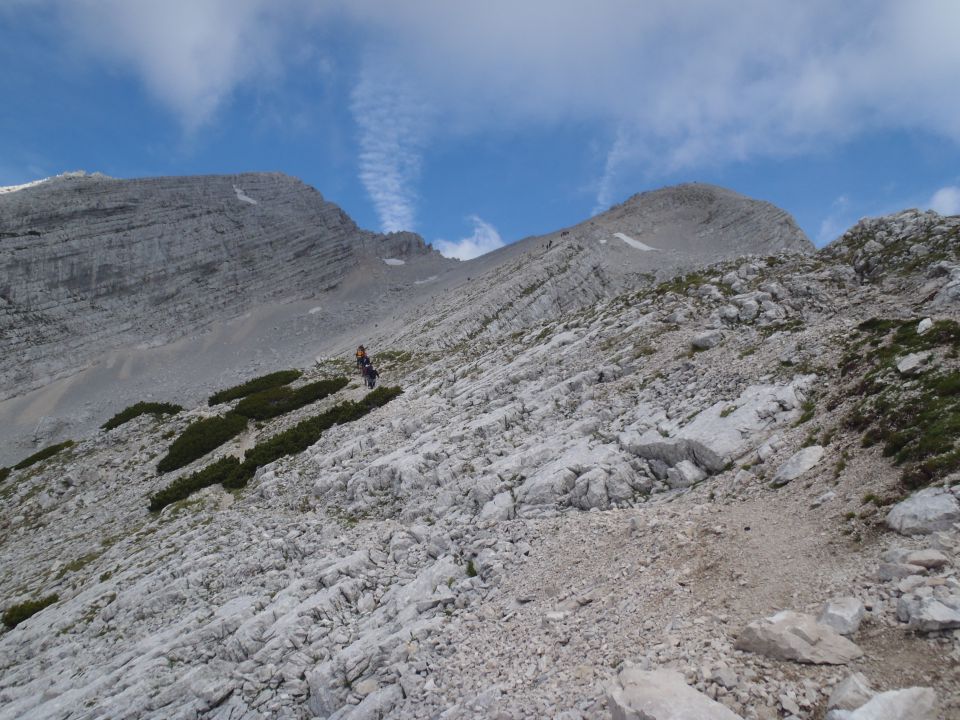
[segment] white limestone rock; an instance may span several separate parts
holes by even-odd
[[[834,710],[827,715],[827,720],[937,720],[937,694],[930,688],[915,687],[880,693],[854,711]]]
[[[778,468],[772,479],[772,484],[776,487],[780,487],[800,477],[819,464],[824,454],[824,448],[818,445],[814,445],[803,448],[792,456]]]
[[[760,654],[777,659],[816,664],[845,664],[861,656],[863,652],[860,648],[828,627],[819,623],[811,616],[789,611],[782,611],[772,616],[751,623],[741,632],[735,643],[736,649]]]
[[[850,597],[844,597],[831,600],[824,604],[817,621],[832,628],[838,633],[845,636],[849,636],[856,633],[865,614],[865,609],[862,602],[856,598]]]
[[[814,382],[815,376],[799,376],[788,385],[760,385],[748,387],[732,404],[736,409],[730,412],[731,402],[720,401],[699,413],[687,424],[670,437],[665,437],[656,429],[639,432],[629,428],[619,436],[621,447],[648,460],[659,460],[672,467],[685,459],[712,473],[720,472],[730,462],[758,444],[761,439],[768,436],[772,427],[795,418],[804,394]]]
[[[666,669],[647,671],[634,667],[623,670],[608,689],[608,704],[613,720],[737,720],[741,717],[688,685],[680,673]]]
[[[897,617],[903,622],[907,622],[909,628],[922,632],[932,632],[960,628],[960,595],[950,596],[940,599],[929,595],[923,596],[913,593],[901,596],[897,605]]]
[[[896,367],[900,374],[906,376],[913,376],[921,374],[926,368],[928,362],[932,356],[932,352],[927,351],[912,353],[898,360]]]
[[[837,685],[830,694],[827,705],[829,710],[855,710],[865,704],[875,696],[876,692],[870,687],[868,679],[862,673],[854,672]]]
[[[954,523],[960,522],[960,501],[951,493],[941,488],[927,488],[916,493],[907,499],[895,505],[886,516],[886,523],[890,528],[904,535],[926,535],[938,531],[951,529]]]

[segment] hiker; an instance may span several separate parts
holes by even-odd
[[[363,372],[364,361],[370,362],[365,350],[364,345],[359,345],[356,354],[356,363],[358,371]]]
[[[369,361],[363,366],[363,373],[367,387],[371,389],[375,387],[377,378],[379,377],[379,373]]]

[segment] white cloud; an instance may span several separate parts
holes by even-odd
[[[422,147],[426,137],[429,120],[424,103],[418,99],[414,89],[403,79],[384,72],[374,73],[368,66],[363,72],[359,83],[352,94],[351,109],[359,130],[360,153],[359,157],[360,179],[375,205],[383,232],[415,229],[416,190],[420,175]]]
[[[472,236],[454,242],[440,239],[431,244],[443,255],[450,258],[456,258],[462,260],[468,260],[490,252],[505,245],[495,227],[475,215],[468,218],[474,225]]]
[[[191,132],[210,122],[237,86],[248,81],[268,82],[282,70],[281,48],[292,27],[292,16],[267,0],[166,0],[159,2],[144,0],[52,0],[67,36],[80,50],[139,77],[150,94],[177,115],[186,130]]]
[[[956,186],[947,186],[937,190],[928,202],[928,207],[940,214],[945,216],[954,215],[960,215],[960,187]]]
[[[239,85],[267,86],[302,54],[290,49],[308,44],[338,54],[339,68],[365,63],[353,96],[353,108],[362,138],[361,172],[386,227],[409,226],[413,220],[413,191],[405,185],[417,179],[424,139],[409,128],[418,124],[408,116],[390,119],[391,108],[408,114],[413,106],[403,97],[377,97],[399,79],[407,86],[415,81],[419,99],[435,113],[434,132],[454,134],[576,123],[616,138],[597,172],[596,204],[605,207],[620,193],[619,183],[641,171],[652,178],[693,168],[757,157],[781,157],[827,147],[868,132],[891,129],[929,132],[960,143],[960,93],[951,92],[960,74],[960,46],[955,37],[960,21],[960,4],[953,0],[804,0],[648,0],[599,0],[590,4],[565,0],[487,0],[483,2],[420,0],[184,0],[20,0],[12,7],[47,4],[61,9],[64,33],[88,51],[138,75],[152,94],[193,130],[210,121]],[[371,134],[384,127],[394,140],[374,141]],[[387,167],[391,143],[400,154],[394,167]],[[377,182],[378,167],[393,172]]]
[[[851,215],[850,201],[847,196],[841,195],[832,202],[830,213],[821,222],[816,241],[817,246],[822,246],[837,238],[853,224],[854,220]]]

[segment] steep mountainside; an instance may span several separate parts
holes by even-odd
[[[8,359],[0,373],[0,425],[0,463],[11,461],[33,448],[93,431],[112,402],[129,404],[145,398],[186,403],[218,387],[277,365],[306,363],[319,352],[347,351],[359,342],[388,342],[418,350],[448,348],[486,333],[518,332],[541,321],[554,320],[630,289],[640,288],[712,261],[752,254],[813,251],[810,243],[788,215],[775,207],[711,185],[684,185],[646,193],[574,227],[519,242],[467,263],[448,260],[425,248],[419,237],[409,234],[377,235],[358,229],[341,210],[298,181],[281,175],[254,175],[121,181],[100,177],[64,177],[0,196],[0,349]]]
[[[193,333],[216,320],[236,316],[267,301],[319,295],[343,282],[365,258],[422,259],[432,271],[451,264],[426,248],[420,238],[412,234],[378,235],[359,229],[341,209],[298,180],[279,174],[117,180],[105,177],[71,174],[0,196],[0,353],[5,358],[0,374],[0,399],[24,393],[59,377],[72,374],[112,348],[161,345]]]
[[[463,332],[467,310],[489,317],[499,278],[513,288],[503,296],[516,307],[521,269],[496,261],[445,297],[440,277],[433,291],[446,314],[423,318],[421,330],[452,341],[442,350],[413,346],[408,311],[371,349],[385,386],[399,386],[403,394],[368,396],[356,378],[333,395],[269,418],[280,405],[315,391],[315,380],[354,374],[349,353],[319,359],[292,387],[243,401],[146,414],[0,474],[0,607],[10,628],[0,631],[0,720],[19,718],[364,718],[707,718],[711,720],[959,720],[960,700],[960,219],[909,211],[859,224],[825,250],[727,256],[569,310],[538,309],[528,325],[496,318]],[[601,282],[586,253],[623,248],[601,233],[585,241],[590,223],[514,251],[512,259],[570,253],[565,275]],[[158,475],[158,463],[197,420],[229,414],[242,431],[180,469]],[[194,485],[157,510],[159,492]]]

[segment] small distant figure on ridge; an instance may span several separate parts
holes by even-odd
[[[369,362],[369,359],[363,345],[359,345],[355,355],[356,355],[356,363],[358,371],[362,373],[365,362]]]

